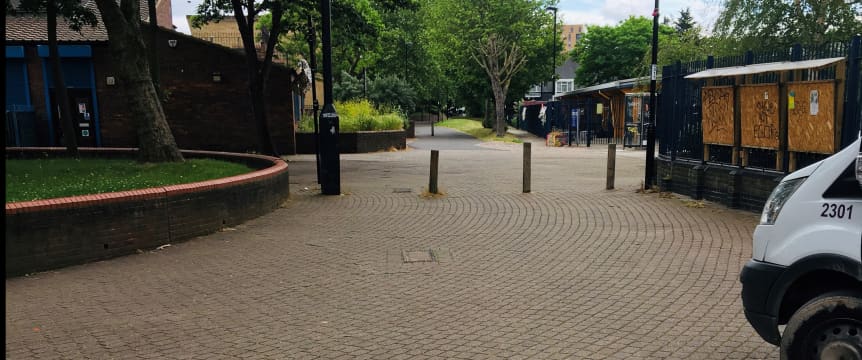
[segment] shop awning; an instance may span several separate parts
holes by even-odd
[[[710,69],[685,76],[686,79],[696,79],[720,77],[726,77],[771,72],[806,69],[814,69],[824,67],[845,60],[844,56],[835,58],[821,59],[814,60],[775,62],[771,63],[755,64],[750,65]]]

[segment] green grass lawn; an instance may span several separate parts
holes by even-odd
[[[6,202],[12,202],[121,191],[195,182],[231,176],[251,172],[252,169],[242,164],[210,159],[189,159],[182,163],[139,163],[133,160],[83,158],[85,159],[52,158],[50,159],[6,159]]]
[[[497,141],[518,143],[522,143],[522,140],[508,133],[503,137],[497,137],[492,129],[483,128],[481,119],[473,118],[452,118],[435,123],[438,126],[442,126],[454,129],[468,134],[482,141]]]

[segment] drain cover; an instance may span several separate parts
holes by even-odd
[[[404,263],[432,262],[435,262],[435,257],[431,250],[415,251],[408,251],[404,250],[406,251],[402,251],[402,259]]]
[[[412,189],[408,188],[394,188],[393,191],[393,193],[411,193],[412,191]]]

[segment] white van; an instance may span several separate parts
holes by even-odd
[[[746,318],[764,340],[780,347],[782,359],[862,359],[862,143],[862,136],[856,142],[826,159],[787,175],[772,192],[763,209],[760,224],[754,232],[753,257],[741,270],[742,298]],[[779,325],[785,325],[783,333],[779,333]]]

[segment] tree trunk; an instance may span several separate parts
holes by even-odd
[[[57,12],[55,0],[47,0],[47,11],[49,46],[54,89],[54,97],[59,108],[51,111],[58,111],[58,116],[62,129],[62,141],[66,148],[68,154],[74,157],[78,157],[77,135],[73,123],[73,119],[70,107],[68,95],[58,49],[57,34]]]
[[[149,57],[149,63],[152,81],[160,100],[164,98],[160,86],[160,75],[158,61],[158,48],[157,44],[158,36],[158,24],[157,17],[156,0],[147,0],[148,10],[150,36],[149,37],[148,51]]]
[[[147,58],[146,47],[140,29],[140,15],[137,1],[123,0],[118,7],[116,0],[96,0],[103,22],[108,30],[109,40],[109,47],[117,65],[118,77],[126,92],[125,96],[129,112],[135,120],[139,144],[138,160],[142,162],[158,162],[183,161],[183,157],[177,146],[168,124],[159,98],[153,83]]]
[[[251,108],[258,141],[258,153],[274,156],[279,156],[270,135],[266,113],[264,93],[265,95],[264,83],[256,51],[252,45],[251,47],[245,46],[246,56],[247,70],[249,81],[249,92]]]
[[[251,102],[252,111],[255,122],[258,137],[259,151],[260,153],[278,157],[279,154],[270,135],[266,113],[263,83],[259,80],[250,82],[249,91]]]
[[[503,83],[499,80],[500,76],[499,75],[491,78],[491,84],[494,100],[494,127],[497,137],[503,137],[506,132],[506,126],[504,113],[505,107],[506,89],[504,89]]]
[[[266,81],[271,63],[272,56],[279,33],[280,20],[283,13],[282,7],[276,5],[272,11],[272,24],[263,63],[259,61],[254,39],[254,25],[255,13],[246,15],[243,9],[241,0],[231,0],[231,4],[234,10],[234,15],[242,40],[246,59],[250,102],[258,139],[258,151],[263,154],[279,157],[279,154],[271,137],[266,114],[266,102],[264,97],[266,93]],[[253,11],[254,7],[250,6],[247,11]]]

